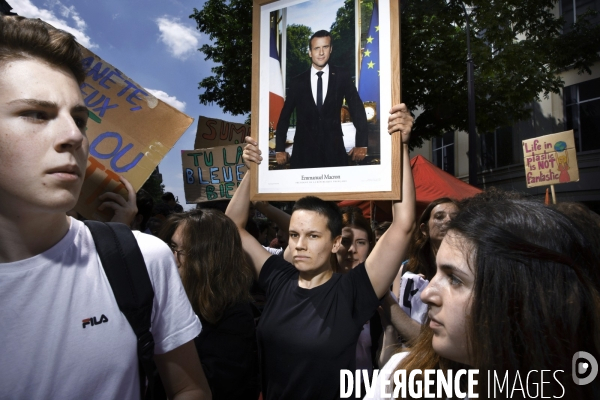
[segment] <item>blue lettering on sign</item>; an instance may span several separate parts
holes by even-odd
[[[211,167],[209,170],[209,175],[211,179],[211,183],[215,184],[219,184],[221,182],[216,174],[218,172],[219,168],[217,167]]]
[[[97,158],[102,159],[109,159],[116,155],[120,149],[122,145],[122,138],[118,133],[114,132],[105,132],[92,141],[90,145],[90,154]],[[105,154],[98,152],[96,149],[99,143],[106,139],[110,138],[114,138],[117,140],[117,144],[113,152]]]
[[[82,66],[85,72],[86,71],[90,68],[94,60],[94,57],[87,57],[82,60]]]
[[[127,97],[126,101],[133,105],[137,106],[139,105],[132,100],[135,99],[142,101],[143,99],[137,96],[138,93],[140,93],[147,96],[148,94],[142,90],[137,88]]]
[[[94,87],[85,82],[80,86],[80,90],[84,98],[84,102],[87,107],[92,109],[92,111],[98,112],[99,116],[103,117],[107,110],[117,108],[119,104],[110,104],[111,100],[104,95],[105,94],[100,95],[99,99],[95,100],[96,96],[100,93],[99,91],[94,89]],[[92,92],[88,92],[84,89],[89,88],[93,90]]]
[[[111,71],[104,77],[100,80],[99,85],[107,89],[110,89],[110,87],[106,85],[106,82],[109,81],[113,83],[117,83],[115,81],[110,78],[114,75],[116,75],[120,78],[123,78],[121,77],[121,73],[119,70],[115,69],[116,70]]]
[[[116,132],[105,132],[100,135],[95,139],[94,139],[90,145],[90,154],[95,157],[102,159],[111,159],[110,164],[113,171],[120,173],[128,171],[137,165],[143,156],[143,153],[139,153],[131,162],[123,166],[119,167],[117,163],[134,145],[130,143],[121,149],[123,142],[121,135]],[[108,153],[101,153],[97,150],[97,146],[103,141],[114,137],[117,141],[117,144],[112,152]]]
[[[105,69],[101,71],[102,66],[103,66],[101,62],[98,62],[88,71],[87,76],[92,76],[93,81],[97,81],[101,78],[105,76],[110,69],[109,67],[103,68]]]
[[[208,181],[203,180],[202,173],[202,169],[200,168],[198,168],[199,182],[199,184],[210,184],[210,182]]]
[[[109,83],[116,84],[126,84],[117,94],[117,97],[122,97],[132,89],[134,90],[128,94],[125,100],[133,106],[129,111],[137,111],[143,108],[135,101],[144,101],[139,95],[148,96],[148,93],[143,89],[139,87],[134,83],[124,78],[121,71],[117,69],[113,69],[109,66],[103,68],[103,63],[99,61],[94,64],[94,57],[88,57],[82,60],[82,65],[86,74],[99,84],[103,89],[112,89]],[[106,110],[118,107],[118,104],[110,104],[110,98],[101,98],[95,102],[93,106],[101,104],[103,105],[93,111],[99,111],[101,118]],[[83,90],[87,85],[94,90],[91,85],[84,83],[81,88],[83,94],[91,97],[90,102],[100,92],[96,91],[90,95]]]
[[[223,178],[225,182],[229,182],[233,181],[233,171],[231,167],[229,166],[223,166],[222,169],[223,174]]]
[[[239,170],[245,166],[244,164],[239,164],[237,165],[236,166],[236,175],[238,182],[238,186],[239,184],[239,183],[243,178],[244,173]]]
[[[192,169],[188,168],[186,168],[186,181],[188,184],[192,184],[195,182],[194,178],[194,174]]]

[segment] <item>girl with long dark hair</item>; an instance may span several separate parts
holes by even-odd
[[[475,198],[450,222],[448,232],[437,253],[437,272],[420,297],[429,307],[427,320],[411,352],[395,354],[381,372],[380,377],[389,377],[396,370],[406,370],[407,376],[416,369],[438,369],[446,376],[450,370],[468,368],[480,370],[478,391],[483,398],[492,382],[487,382],[487,371],[492,371],[502,378],[507,374],[511,389],[519,372],[524,391],[504,391],[501,396],[516,398],[544,386],[544,396],[574,399],[591,399],[600,397],[600,383],[598,379],[585,386],[576,385],[573,378],[578,372],[571,362],[575,354],[583,350],[600,360],[600,270],[588,240],[566,216],[544,205],[524,200],[482,200]],[[528,371],[539,371],[534,377],[526,380]],[[540,380],[540,370],[552,371]],[[384,398],[378,389],[372,398]]]

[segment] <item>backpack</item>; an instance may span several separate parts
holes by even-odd
[[[154,292],[142,254],[135,238],[129,227],[120,223],[108,223],[86,220],[84,222],[91,232],[98,254],[120,310],[128,321],[137,337],[137,352],[139,365],[141,398],[148,400],[160,400],[167,398],[155,364],[153,359],[154,353],[154,340],[150,331]]]

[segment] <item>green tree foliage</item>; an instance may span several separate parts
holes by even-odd
[[[164,185],[162,181],[161,175],[153,172],[143,185],[141,189],[143,189],[148,192],[153,199],[155,204],[162,203],[162,196],[164,193]]]
[[[452,130],[468,131],[465,11],[469,12],[471,29],[471,48],[475,66],[476,121],[478,132],[484,133],[529,117],[531,112],[530,104],[541,96],[547,97],[551,91],[557,94],[563,83],[558,73],[573,68],[590,73],[589,66],[598,59],[600,48],[600,26],[593,27],[583,21],[568,33],[562,34],[563,20],[554,16],[555,1],[549,0],[473,0],[465,3],[455,0],[410,0],[403,9],[401,19],[402,86],[403,100],[414,110],[422,110],[414,125],[413,145],[421,146],[422,141]]]
[[[331,65],[343,66],[348,70],[355,71],[355,63],[349,64],[350,60],[354,61],[356,59],[357,51],[355,48],[355,0],[346,0],[341,8],[337,12],[335,21],[330,28],[330,32],[332,37],[332,44],[333,51],[330,59]]]
[[[210,104],[215,103],[226,112],[236,115],[248,113],[251,107],[252,32],[252,0],[208,0],[200,11],[194,8],[194,12],[189,16],[196,21],[198,30],[208,36],[214,44],[204,44],[199,50],[205,54],[205,60],[211,60],[216,64],[211,70],[214,75],[203,79],[199,84],[199,89],[204,90],[199,96],[201,104]]]
[[[457,0],[413,0],[403,3],[401,19],[402,98],[413,111],[422,111],[413,128],[412,146],[420,146],[423,141],[451,130],[468,130],[466,63],[465,5],[470,12],[472,53],[475,64],[475,81],[477,128],[480,133],[488,132],[500,126],[506,126],[530,116],[530,103],[552,92],[558,92],[563,83],[558,73],[575,68],[581,73],[590,72],[589,67],[599,59],[600,43],[600,25],[592,26],[579,15],[576,24],[562,34],[563,20],[555,16],[556,0],[471,0],[464,2]],[[204,45],[200,50],[219,65],[213,69],[214,75],[203,80],[199,86],[206,91],[199,97],[203,104],[214,102],[233,115],[250,112],[251,52],[251,0],[208,0],[202,11],[195,10],[191,17],[196,19],[199,29],[213,40],[214,46]],[[332,63],[347,50],[339,40],[354,35],[347,32],[354,31],[353,0],[346,0],[331,28],[334,41]]]
[[[296,76],[310,68],[311,62],[308,53],[308,41],[314,32],[308,27],[303,25],[291,24],[287,28],[286,73],[286,84],[288,88],[292,78]]]

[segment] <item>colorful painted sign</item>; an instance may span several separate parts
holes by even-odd
[[[181,150],[185,195],[187,204],[209,201],[231,199],[247,170],[242,158],[244,144],[233,145],[194,150]]]
[[[118,193],[127,198],[127,192],[119,179],[119,175],[124,176],[132,185],[136,191],[141,187],[162,159],[191,124],[193,119],[159,100],[122,72],[87,49],[81,48],[84,55],[83,64],[87,77],[80,88],[86,106],[90,110],[87,133],[90,144],[90,152],[82,191],[75,210],[87,218],[106,221],[113,217],[110,211],[101,212],[97,210],[99,205],[98,196],[108,191]]]
[[[549,185],[579,181],[579,176],[573,130],[548,135],[522,141],[523,148],[525,171],[526,175],[527,187],[545,186]]]
[[[213,118],[209,118],[200,116],[198,122],[196,138],[194,146],[195,149],[211,148],[217,146],[223,146],[244,143],[244,137],[250,135],[250,125],[235,123]]]

